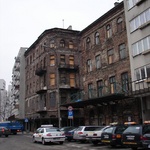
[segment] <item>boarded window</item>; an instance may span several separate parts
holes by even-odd
[[[70,75],[70,87],[75,87],[75,75],[76,74],[72,73]]]
[[[69,41],[69,48],[72,49],[73,49],[73,42],[71,41]]]
[[[56,56],[52,55],[50,57],[50,66],[56,65],[55,64],[55,57]]]
[[[74,56],[69,56],[69,65],[73,66],[74,64]]]
[[[53,85],[55,85],[55,74],[50,74],[50,83],[51,87]]]

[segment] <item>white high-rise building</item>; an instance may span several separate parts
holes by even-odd
[[[12,104],[13,107],[12,112],[12,116],[10,116],[10,118],[17,119],[19,119],[20,120],[25,118],[25,104],[24,106],[25,102],[25,61],[24,54],[27,49],[26,47],[21,47],[19,51],[17,56],[15,57],[15,61],[12,73],[12,99],[11,99],[13,103]]]
[[[0,121],[2,121],[6,119],[7,117],[6,113],[7,115],[7,94],[6,87],[6,83],[4,79],[0,79]]]
[[[149,120],[150,120],[150,94],[149,90],[150,86],[150,0],[124,0],[125,11],[126,23],[127,31],[128,41],[131,69],[132,85],[133,91],[137,92],[141,92],[143,93],[139,95],[135,95],[140,98],[141,103],[142,117],[142,121]]]

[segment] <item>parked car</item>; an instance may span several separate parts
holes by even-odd
[[[109,127],[104,130],[101,135],[101,142],[104,144],[109,145],[113,147],[119,146],[117,145],[123,146],[122,141],[122,135],[123,131],[128,127],[124,125],[113,125]]]
[[[111,126],[102,126],[100,127],[96,129],[95,128],[95,132],[94,130],[92,135],[88,135],[87,134],[86,139],[91,142],[95,145],[98,145],[96,144],[101,143],[101,135],[104,130],[109,127]]]
[[[57,142],[61,144],[63,144],[63,143],[65,140],[65,136],[66,135],[62,134],[62,132],[57,128],[52,127],[54,128],[45,127],[47,128],[41,127],[37,129],[35,133],[34,133],[32,137],[33,137],[33,141],[34,143],[37,142],[42,142],[43,146],[44,145],[49,142]]]
[[[138,125],[130,126],[123,132],[122,141],[124,145],[128,147],[133,149],[134,150],[138,149],[140,147],[150,147],[150,124],[145,124],[143,125]]]
[[[0,136],[5,135],[3,136],[8,137],[11,133],[11,132],[8,128],[4,127],[1,126],[0,129]]]
[[[86,135],[88,134],[89,135],[93,134],[93,130],[94,131],[101,126],[79,126],[74,132],[73,139],[77,141],[84,142],[86,141]]]
[[[144,141],[143,139],[142,142],[143,148],[148,149],[150,149],[150,132],[145,134],[144,133],[143,137]]]
[[[77,127],[71,126],[66,126],[61,128],[60,127],[60,131],[65,134],[66,131],[72,130],[76,128]]]
[[[73,137],[74,133],[77,128],[74,128],[74,129],[67,131],[64,132],[65,136],[66,136],[66,140],[70,141],[74,140]]]

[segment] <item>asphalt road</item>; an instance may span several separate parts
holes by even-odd
[[[86,143],[70,142],[65,141],[63,145],[60,145],[56,143],[51,144],[43,145],[40,143],[33,143],[32,140],[32,136],[29,134],[20,134],[16,135],[11,135],[7,138],[3,137],[0,137],[0,150],[79,150],[77,149],[84,150],[117,150],[132,150],[128,148],[123,148],[119,147],[115,148],[112,148],[108,146],[101,145],[95,146],[90,143]]]

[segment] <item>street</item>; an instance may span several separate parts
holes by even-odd
[[[65,141],[63,145],[60,145],[56,143],[51,144],[43,145],[40,143],[32,143],[32,138],[31,134],[20,134],[16,135],[11,135],[7,138],[4,137],[0,137],[0,150],[78,150],[76,149],[85,150],[100,150],[98,149],[105,150],[116,150],[114,149],[121,150],[132,150],[128,148],[122,148],[118,147],[116,148],[112,148],[108,146],[101,145],[95,146],[90,143],[85,143],[71,142]]]

